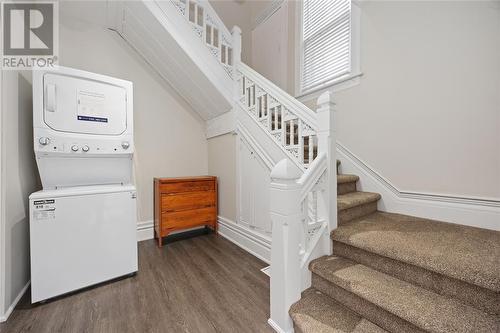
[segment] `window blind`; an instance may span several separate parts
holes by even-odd
[[[351,63],[351,0],[303,0],[302,49],[302,53],[301,90],[304,92],[334,80],[350,72]]]

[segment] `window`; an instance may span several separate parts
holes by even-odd
[[[300,38],[300,93],[303,94],[328,85],[346,76],[352,72],[351,49],[352,25],[351,0],[304,0],[302,7],[302,21]]]

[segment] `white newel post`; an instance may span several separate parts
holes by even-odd
[[[318,135],[318,152],[326,152],[327,156],[327,162],[328,178],[327,187],[328,191],[326,195],[329,221],[329,228],[327,243],[328,253],[331,253],[331,242],[329,238],[330,231],[331,231],[337,228],[337,191],[336,144],[335,115],[335,104],[333,100],[332,92],[326,91],[317,99],[317,116],[319,127],[317,135]]]
[[[293,332],[293,324],[288,312],[291,305],[300,299],[301,287],[301,274],[299,253],[301,226],[301,210],[300,205],[301,189],[296,181],[302,174],[290,160],[285,159],[278,162],[271,172],[270,201],[270,206],[272,225],[271,272],[270,289],[270,316],[269,323],[277,332]]]
[[[236,67],[241,61],[241,53],[242,49],[241,44],[242,46],[241,37],[241,33],[242,33],[241,29],[237,26],[233,26],[232,30],[231,31],[232,38],[233,56],[233,66]]]

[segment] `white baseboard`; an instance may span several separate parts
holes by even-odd
[[[271,250],[271,239],[235,222],[220,216],[218,218],[218,231],[220,235],[268,264],[270,264]]]
[[[339,142],[337,142],[338,158],[341,162],[342,173],[349,173],[358,175],[360,179],[358,190],[381,193],[382,198],[379,203],[379,210],[438,220],[453,223],[500,231],[500,200],[469,197],[459,197],[442,194],[433,194],[404,191],[399,189],[360,159]]]
[[[13,302],[9,307],[5,313],[0,315],[0,322],[6,322],[9,317],[20,300],[23,296],[27,290],[30,284],[30,281],[28,281],[25,286],[24,286],[16,297]]]
[[[140,242],[140,241],[149,240],[154,238],[154,224],[152,220],[148,221],[146,221],[138,222],[137,227],[137,241]]]
[[[138,222],[137,227],[137,241],[139,242],[147,240],[150,240],[154,238],[154,222],[150,220],[151,221],[146,221]],[[177,231],[173,231],[168,235],[172,235],[185,232],[195,230],[202,229],[205,227],[201,226],[199,227],[189,228]]]
[[[286,332],[288,331],[283,330],[275,321],[270,318],[268,320],[268,324],[273,328],[275,332],[280,333],[292,333],[292,331]]]

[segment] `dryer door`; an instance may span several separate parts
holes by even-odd
[[[101,135],[119,135],[126,131],[127,125],[127,115],[126,90],[122,87],[99,81],[52,73],[46,73],[44,77],[44,122],[53,130],[65,132]]]

